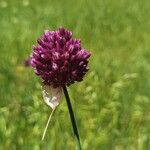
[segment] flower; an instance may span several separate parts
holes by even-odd
[[[23,63],[25,67],[29,67],[31,63],[30,64],[31,58],[30,57],[26,59],[23,61]]]
[[[82,81],[84,76],[88,70],[88,60],[86,60],[90,57],[91,53],[81,47],[81,40],[72,38],[72,32],[69,31],[63,28],[59,28],[58,30],[54,31],[50,31],[46,30],[42,36],[37,40],[38,44],[33,46],[33,49],[31,57],[30,62],[35,71],[35,73],[43,79],[43,83],[47,85],[51,85],[54,87],[61,87],[66,85],[68,86],[72,84],[76,81]]]

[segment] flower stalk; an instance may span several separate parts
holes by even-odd
[[[70,99],[66,86],[63,86],[64,96],[65,94],[66,101],[68,108],[70,116],[70,117],[72,124],[73,130],[77,140],[78,146],[78,150],[81,150],[80,136],[79,135],[77,127],[76,122],[73,111]]]

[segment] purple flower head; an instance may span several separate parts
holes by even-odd
[[[33,46],[33,51],[32,53],[30,62],[35,71],[35,73],[43,79],[44,84],[51,85],[54,87],[58,87],[66,85],[68,86],[76,81],[82,81],[83,77],[86,73],[88,70],[87,66],[88,64],[88,60],[87,60],[90,56],[92,54],[83,48],[81,48],[81,41],[78,39],[73,39],[72,36],[72,32],[69,31],[64,29],[65,28],[61,28],[55,31],[50,31],[46,30],[42,36],[37,40],[38,44],[35,46]]]

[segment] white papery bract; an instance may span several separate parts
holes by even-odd
[[[46,85],[42,85],[41,89],[42,87],[42,92],[45,103],[53,109],[54,109],[59,105],[62,95],[62,88],[60,87],[55,88],[52,86]]]

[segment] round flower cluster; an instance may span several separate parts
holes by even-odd
[[[72,34],[70,31],[63,29],[65,28],[60,28],[56,31],[50,31],[46,30],[42,36],[37,40],[38,44],[35,46],[33,46],[33,51],[31,57],[30,62],[35,71],[35,73],[43,79],[43,83],[47,85],[51,85],[54,87],[58,87],[66,85],[68,86],[76,81],[82,81],[83,77],[88,70],[87,66],[88,62],[88,60],[87,60],[90,56],[92,54],[83,48],[81,48],[81,41],[78,39],[74,39],[72,38]]]

